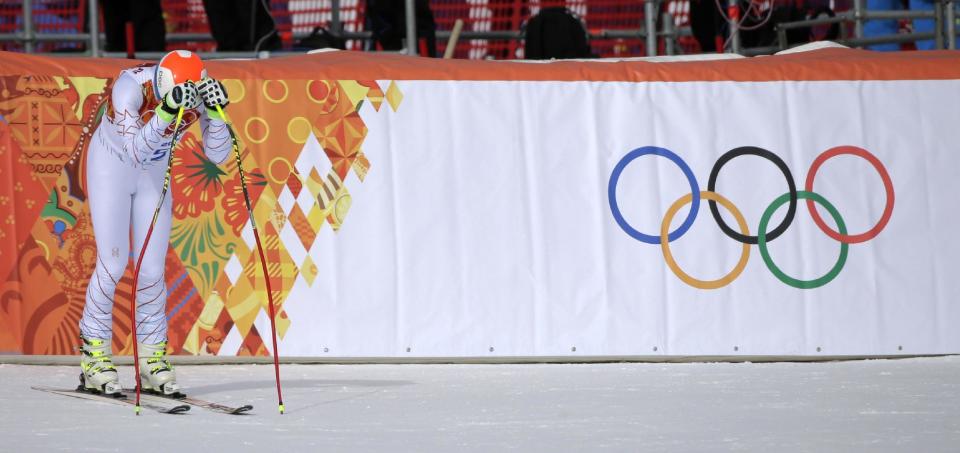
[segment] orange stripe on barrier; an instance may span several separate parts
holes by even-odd
[[[851,49],[831,48],[785,55],[724,60],[657,63],[642,61],[560,61],[545,63],[469,60],[446,60],[388,54],[380,54],[346,51],[279,57],[268,60],[226,61],[209,61],[206,68],[220,78],[257,79],[365,80],[372,79],[408,80],[539,81],[678,82],[703,81],[791,81],[960,79],[960,51],[879,52]],[[105,77],[115,77],[118,71],[136,64],[130,60],[117,59],[63,58],[0,52],[0,75],[30,74],[55,76],[74,75]]]

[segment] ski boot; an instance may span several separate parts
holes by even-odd
[[[145,393],[149,393],[172,398],[183,398],[187,395],[180,392],[180,388],[176,381],[174,368],[167,359],[166,353],[167,341],[152,345],[138,343],[141,390]]]
[[[79,391],[101,394],[116,397],[122,397],[122,390],[117,371],[112,362],[112,353],[110,340],[87,338],[81,335],[82,344],[80,349],[82,353],[81,362],[80,386]]]

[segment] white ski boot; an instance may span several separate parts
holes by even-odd
[[[79,390],[95,393],[102,393],[106,395],[118,397],[123,395],[117,371],[112,362],[112,353],[110,340],[88,338],[81,336],[82,343],[81,349],[82,354],[81,361],[82,372],[80,376],[81,387]]]
[[[182,398],[187,396],[180,392],[180,388],[176,381],[174,368],[167,359],[166,353],[167,341],[152,345],[138,343],[139,367],[141,382],[141,390],[146,393],[152,393],[174,398]]]

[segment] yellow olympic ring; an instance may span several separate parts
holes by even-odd
[[[329,98],[329,97],[337,94],[335,89],[329,81],[321,80],[309,80],[306,85],[306,93],[309,99],[313,102],[319,104],[325,103]],[[320,98],[316,97],[313,92],[315,83],[319,84],[321,88],[318,88],[319,94],[322,94]]]
[[[249,141],[255,144],[261,144],[266,141],[269,136],[270,131],[268,122],[260,117],[253,116],[253,117],[248,118],[244,126],[244,131]],[[261,124],[265,131],[262,137],[257,138],[251,135],[251,125],[255,122]]]
[[[309,120],[301,116],[292,118],[288,123],[287,128],[288,135],[293,142],[299,144],[303,144],[307,141],[312,130],[312,126]]]
[[[743,243],[741,256],[739,261],[731,272],[716,280],[700,280],[692,277],[685,273],[677,264],[671,253],[668,239],[670,226],[674,216],[683,206],[692,202],[692,194],[687,194],[679,199],[670,206],[665,215],[661,225],[660,237],[662,250],[666,264],[681,280],[691,286],[701,289],[716,289],[727,285],[736,279],[745,268],[749,258],[750,244]],[[724,197],[714,192],[706,191],[700,191],[700,198],[717,202],[726,208],[734,217],[743,235],[749,235],[749,229],[743,216],[733,203]]]
[[[272,103],[283,103],[287,98],[289,94],[289,89],[286,81],[282,80],[265,80],[262,85],[262,91],[263,95],[266,99]],[[269,91],[269,87],[271,82],[275,82],[280,84],[283,89],[283,94],[280,96],[275,98],[270,96]]]
[[[289,160],[283,157],[276,157],[270,161],[267,167],[267,175],[272,182],[282,185],[286,183],[293,170],[293,167]],[[279,172],[284,176],[279,177],[274,172],[274,164],[277,163],[285,164],[286,169]]]
[[[306,87],[306,94],[309,100],[320,105],[319,109],[316,113],[323,114],[328,114],[335,110],[339,102],[339,88],[329,81],[321,80],[312,80],[307,82]]]
[[[230,103],[234,104],[238,103],[244,99],[246,89],[242,81],[235,79],[223,79],[221,80],[229,96]]]

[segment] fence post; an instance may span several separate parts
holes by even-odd
[[[24,0],[22,11],[23,17],[22,21],[24,30],[24,35],[25,39],[24,44],[24,49],[26,53],[34,53],[34,36],[33,23],[32,0]]]
[[[674,19],[670,12],[664,12],[661,17],[662,22],[663,34],[665,45],[665,51],[666,55],[671,56],[675,55],[675,48],[676,38]]]
[[[99,21],[98,0],[87,0],[88,10],[88,18],[90,38],[89,49],[92,57],[98,57],[100,52],[99,35]]]
[[[339,37],[343,29],[341,21],[340,10],[340,0],[331,0],[331,31],[334,35]]]
[[[945,2],[942,0],[934,0],[934,16],[935,26],[934,24],[935,47],[937,50],[941,50],[945,48],[944,41],[944,12]]]
[[[730,48],[732,53],[739,54],[741,53],[741,43],[739,31],[740,14],[738,0],[729,0],[727,13],[729,18],[730,42]]]
[[[864,0],[853,0],[854,6],[854,19],[855,23],[854,32],[854,38],[858,39],[863,37],[864,32],[863,28],[864,24],[863,16],[864,4],[863,5]]]
[[[656,4],[657,0],[645,0],[645,6],[644,16],[645,22],[646,44],[646,56],[656,56],[657,52],[657,39],[656,26],[655,24],[657,15],[656,10]]]
[[[956,24],[955,5],[953,0],[947,0],[944,2],[945,10],[945,19],[946,41],[947,49],[952,50],[956,50]]]
[[[416,28],[415,5],[415,0],[405,0],[406,26],[406,43],[408,55],[415,56],[418,54],[418,46]]]

